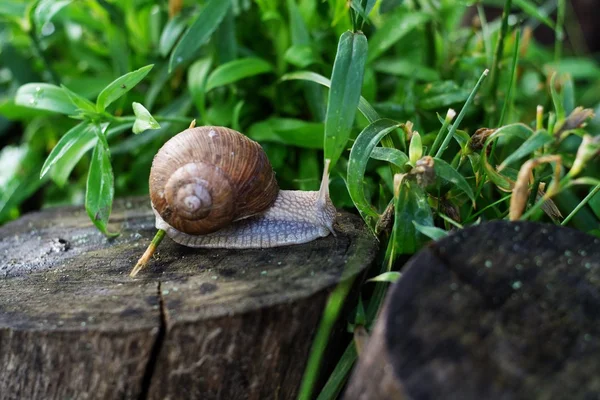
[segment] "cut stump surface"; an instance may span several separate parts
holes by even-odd
[[[235,250],[185,248],[165,238],[148,266],[134,279],[127,275],[156,232],[148,199],[117,200],[113,209],[111,228],[122,232],[118,238],[109,241],[93,226],[84,210],[78,207],[56,208],[30,214],[0,228],[0,399],[110,399],[123,398],[178,399],[191,398],[214,399],[292,399],[299,387],[313,336],[319,322],[328,293],[340,280],[359,274],[371,263],[376,253],[376,242],[359,217],[343,212],[338,215],[337,237],[331,236],[302,245],[265,249]]]
[[[410,260],[400,278],[389,291],[384,307],[345,394],[344,400],[432,399],[465,400],[600,399],[600,239],[568,228],[538,223],[496,221],[459,231],[424,249]]]

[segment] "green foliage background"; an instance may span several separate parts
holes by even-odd
[[[351,329],[371,325],[388,282],[398,278],[396,257],[415,253],[427,240],[442,237],[450,230],[492,219],[531,219],[564,224],[598,235],[600,210],[597,120],[593,113],[600,105],[600,68],[594,59],[562,41],[565,31],[576,37],[577,25],[569,1],[493,0],[478,2],[466,0],[296,0],[116,1],[100,0],[24,1],[4,0],[0,7],[0,224],[31,210],[61,204],[84,204],[93,223],[108,236],[115,234],[107,226],[114,197],[147,194],[150,163],[159,146],[195,119],[198,125],[229,125],[263,144],[283,189],[318,190],[325,158],[332,159],[331,195],[335,205],[359,212],[382,243],[382,262],[371,297],[349,317]],[[301,397],[309,398],[327,335],[348,287],[340,287],[330,302],[314,346]],[[357,353],[351,344],[320,398],[335,398]],[[541,46],[530,34],[543,25],[552,28],[558,39],[553,46]],[[487,20],[484,8],[504,10],[502,18]],[[526,180],[517,181],[519,171],[527,172],[532,168]]]

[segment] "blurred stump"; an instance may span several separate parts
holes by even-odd
[[[64,399],[68,398],[139,399],[289,399],[295,396],[303,375],[311,344],[329,292],[340,280],[360,274],[372,261],[376,252],[376,242],[359,217],[343,212],[338,218],[337,237],[331,236],[302,245],[260,250],[189,249],[165,239],[146,269],[133,279],[127,275],[154,235],[154,221],[148,199],[117,200],[111,220],[112,230],[121,229],[121,235],[111,242],[97,231],[82,208],[74,207],[57,208],[27,215],[0,228],[0,399]]]
[[[345,394],[344,400],[431,399],[491,400],[528,399],[600,399],[600,239],[563,227],[527,222],[497,221],[462,230],[424,249],[409,261],[401,278],[390,289],[380,316],[356,367]]]

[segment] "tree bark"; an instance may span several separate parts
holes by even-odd
[[[144,399],[291,399],[296,395],[314,335],[328,294],[341,280],[355,278],[373,261],[377,248],[375,240],[357,216],[342,212],[338,216],[337,237],[331,236],[302,245],[265,249],[238,250],[216,249],[210,250],[185,248],[166,238],[147,267],[134,279],[127,275],[156,232],[148,199],[117,200],[111,219],[111,229],[122,231],[119,237],[110,241],[97,231],[82,208],[70,207],[51,209],[27,215],[0,229],[0,399]]]
[[[478,399],[501,400],[524,399],[585,399],[600,398],[600,250],[600,239],[571,229],[537,223],[497,221],[462,230],[424,249],[409,261],[401,278],[391,288],[373,332],[352,376],[344,396],[344,400],[431,399]]]

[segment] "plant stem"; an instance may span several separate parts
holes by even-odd
[[[512,97],[512,92],[516,75],[519,55],[520,37],[521,32],[518,30],[516,31],[515,40],[513,58],[510,81],[507,93],[501,114],[499,123],[498,125],[499,127],[503,125],[505,116],[508,110],[511,103]]]
[[[561,223],[561,225],[565,225],[573,218],[575,214],[583,208],[591,199],[594,195],[600,191],[600,184],[596,186],[595,186],[585,198],[574,208],[571,212]]]
[[[438,150],[442,140],[443,134],[447,129],[449,125],[452,121],[456,115],[456,113],[453,109],[449,109],[445,118],[443,124],[434,141],[429,152],[429,156],[433,156],[436,151]]]
[[[505,0],[501,26],[495,51],[494,60],[492,66],[490,84],[489,99],[488,108],[489,126],[493,126],[494,124],[493,116],[495,112],[495,102],[498,97],[499,74],[500,64],[503,56],[504,46],[504,40],[508,30],[508,18],[512,5],[512,0]]]
[[[434,157],[440,158],[447,147],[450,141],[457,129],[465,115],[466,111],[473,101],[476,93],[485,78],[488,74],[489,70],[487,68],[482,74],[479,79],[474,88],[471,92],[455,122],[451,127],[443,141],[441,146]]]
[[[60,85],[60,81],[56,73],[51,66],[49,61],[46,57],[42,49],[34,28],[33,26],[29,32],[29,36],[31,40],[36,53],[44,65],[44,67],[48,72],[50,76],[52,83],[56,85]]]
[[[130,277],[135,277],[140,270],[145,266],[152,256],[156,250],[156,249],[164,237],[166,233],[166,231],[159,229],[146,250],[142,256],[138,261],[135,266],[130,273]]]
[[[558,0],[557,5],[557,18],[555,30],[556,34],[555,45],[555,62],[559,61],[561,57],[562,53],[562,48],[564,37],[564,30],[565,10],[566,6],[565,4],[565,0]]]

